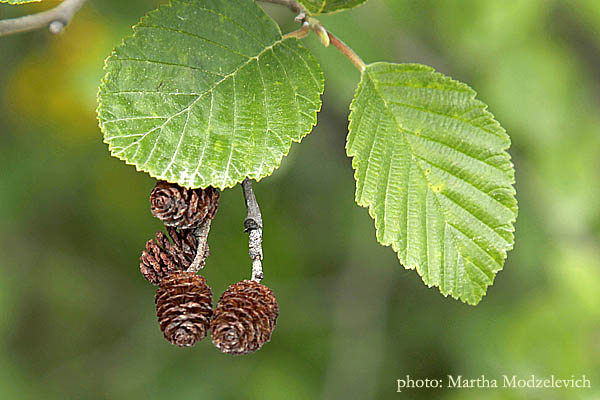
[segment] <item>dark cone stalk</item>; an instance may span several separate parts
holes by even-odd
[[[175,272],[165,277],[161,282],[155,298],[158,322],[166,340],[180,347],[191,346],[204,338],[207,334],[212,314],[212,292],[204,277],[188,272]]]
[[[213,219],[218,207],[219,191],[212,187],[204,189],[187,189],[175,184],[164,181],[159,181],[151,193],[150,197],[151,211],[154,216],[159,219],[167,226],[176,227],[182,229],[191,229],[197,227],[204,222]]]
[[[146,247],[140,258],[140,270],[143,275],[151,284],[156,285],[168,274],[180,270],[184,271],[189,267],[195,258],[197,246],[197,240],[193,232],[189,230],[178,230],[168,226],[167,231],[168,236],[161,231],[156,233],[155,238],[151,239],[146,243]],[[208,245],[206,243],[205,248],[204,259],[201,265],[203,267],[207,256],[209,255]]]
[[[237,355],[255,352],[270,340],[271,334],[275,327],[278,315],[278,304],[271,289],[255,281],[246,280],[234,284],[222,295],[216,308],[210,326],[213,344],[222,352]]]

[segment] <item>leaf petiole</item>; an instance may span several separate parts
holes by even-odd
[[[310,32],[310,24],[306,21],[304,21],[301,28],[295,31],[283,35],[283,39],[293,38],[294,37],[298,39],[302,39],[306,37]]]
[[[293,12],[297,13],[296,21],[302,22],[302,26],[298,31],[291,32],[283,36],[284,39],[295,37],[299,39],[305,38],[311,29],[315,32],[322,44],[326,47],[332,44],[353,63],[358,70],[362,72],[366,67],[364,61],[347,45],[333,34],[325,29],[325,27],[315,18],[307,16],[306,10],[301,4],[294,0],[260,0],[258,1],[281,5],[287,7]]]
[[[342,41],[333,34],[331,32],[327,32],[330,42],[333,45],[347,57],[354,65],[361,72],[365,70],[366,66],[364,62],[356,52],[355,52],[348,46]]]

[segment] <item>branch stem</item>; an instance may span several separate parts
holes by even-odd
[[[258,282],[262,280],[264,276],[262,266],[263,253],[262,248],[262,243],[263,223],[260,209],[252,188],[252,181],[247,178],[242,182],[242,187],[247,210],[247,215],[244,224],[245,232],[249,232],[249,256],[252,261],[252,280]]]
[[[36,30],[41,28],[48,27],[51,33],[56,34],[60,33],[69,23],[75,14],[84,4],[88,0],[65,0],[61,3],[52,9],[34,14],[24,16],[10,19],[0,20],[0,36],[8,35],[21,32]]]
[[[306,23],[309,22],[309,29],[313,30],[323,45],[327,47],[332,44],[345,56],[351,61],[358,70],[362,72],[366,67],[364,61],[347,45],[332,33],[327,31],[321,23],[315,18],[308,16],[306,9],[299,3],[295,0],[257,0],[267,3],[277,4],[287,7],[293,12],[297,14],[296,20],[303,23],[302,28],[298,30],[285,35],[284,38],[291,37],[295,37],[301,39],[307,36]]]

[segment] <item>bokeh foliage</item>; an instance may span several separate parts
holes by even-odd
[[[360,75],[334,49],[322,49],[314,36],[305,43],[321,62],[327,82],[318,126],[284,161],[280,169],[255,187],[265,217],[265,283],[275,290],[282,313],[272,341],[253,357],[224,357],[207,342],[183,351],[164,342],[155,320],[152,289],[137,272],[138,258],[144,244],[161,225],[150,216],[147,199],[154,180],[108,155],[94,116],[96,88],[102,73],[103,59],[146,11],[158,6],[155,0],[90,2],[59,38],[38,31],[0,39],[0,245],[2,273],[0,277],[0,390],[3,398],[96,398],[307,399],[386,399],[396,397],[396,379],[407,374],[417,377],[528,375],[587,375],[592,381],[592,390],[482,390],[410,391],[404,398],[483,399],[592,399],[600,396],[600,244],[600,173],[598,153],[600,146],[600,73],[600,6],[597,1],[465,0],[372,0],[355,10],[319,18],[367,61],[420,62],[473,86],[511,135],[520,208],[515,247],[484,300],[475,308],[445,298],[423,286],[419,277],[399,266],[394,251],[376,244],[374,226],[366,211],[353,203],[353,172],[344,149],[348,107]],[[249,274],[247,239],[240,228],[245,214],[240,188],[226,190],[209,239],[212,253],[205,274],[216,293]],[[50,0],[42,5],[0,7],[0,18],[55,5]],[[296,28],[288,11],[268,6],[287,32]]]

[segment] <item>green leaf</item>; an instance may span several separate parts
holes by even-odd
[[[29,3],[36,2],[40,2],[43,0],[0,0],[0,3],[7,3],[12,5],[16,5]]]
[[[359,6],[366,2],[368,0],[299,0],[299,1],[311,15],[317,16],[317,15],[336,12],[341,11]]]
[[[513,247],[514,223],[517,213],[514,185],[514,169],[507,150],[510,145],[510,138],[469,86],[435,72],[431,67],[411,64],[376,63],[365,67],[351,109],[347,154],[351,157],[357,183],[356,202],[367,208],[375,221],[377,240],[384,245],[391,245],[406,268],[416,269],[426,285],[438,287],[442,293],[472,304],[479,302],[498,271],[502,269],[507,251]]]
[[[232,187],[247,177],[258,180],[271,174],[288,152],[292,142],[299,142],[316,125],[316,115],[321,105],[320,95],[323,91],[323,76],[319,65],[312,55],[294,39],[283,39],[276,23],[251,0],[176,0],[146,15],[134,29],[134,35],[126,40],[106,61],[106,74],[100,86],[98,114],[101,130],[112,154],[154,177],[174,182],[187,187]]]

